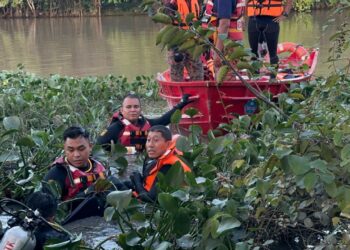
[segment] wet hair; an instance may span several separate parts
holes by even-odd
[[[149,132],[160,132],[163,138],[167,141],[171,141],[172,139],[172,135],[170,130],[166,126],[160,125],[154,125],[156,126],[152,126],[149,130]]]
[[[125,99],[127,98],[132,99],[137,99],[139,102],[141,106],[141,100],[139,96],[133,93],[128,93],[128,94],[124,96],[122,103],[123,104]]]
[[[47,219],[56,215],[57,210],[58,206],[57,200],[55,198],[52,194],[43,192],[44,191],[39,191],[32,193],[28,198],[26,203],[28,207],[35,211],[35,209],[39,211],[41,216]]]
[[[87,131],[83,128],[79,126],[71,126],[64,131],[63,136],[64,141],[68,140],[66,138],[75,139],[79,137],[83,137],[89,140],[89,132]]]

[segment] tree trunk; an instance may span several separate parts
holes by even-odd
[[[100,18],[101,14],[101,0],[95,0],[95,8],[97,12],[97,16],[99,16]]]
[[[27,3],[33,15],[33,17],[36,17],[36,13],[35,6],[33,0],[27,0]]]

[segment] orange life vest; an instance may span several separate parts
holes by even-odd
[[[228,38],[234,41],[242,41],[243,39],[243,18],[245,10],[245,0],[237,0],[236,7],[235,11],[232,14],[230,20],[230,25],[228,34]],[[218,25],[217,15],[218,14],[213,12],[214,4],[213,0],[208,0],[206,4],[205,9],[204,18],[201,20],[209,20],[208,24],[204,22],[202,26],[205,28],[210,28],[209,24],[210,24],[215,27]],[[215,32],[214,35],[214,44],[217,38],[217,32]]]
[[[124,128],[119,139],[119,143],[125,146],[135,146],[135,149],[139,151],[143,150],[145,145],[148,133],[148,129],[149,130],[151,126],[149,122],[142,115],[140,119],[141,120],[143,124],[142,126],[138,126],[133,124],[122,116],[119,112],[117,112],[113,114],[112,122],[117,120],[121,122],[124,126]]]
[[[104,166],[98,161],[93,159],[89,159],[90,168],[86,171],[83,171],[76,167],[72,166],[66,161],[64,157],[59,157],[54,161],[53,165],[57,164],[57,165],[62,167],[66,167],[67,172],[67,176],[65,180],[65,185],[68,189],[67,194],[61,199],[68,200],[74,198],[79,192],[85,189],[90,186],[99,178],[105,179],[106,178]]]
[[[283,7],[282,0],[265,0],[261,1],[257,0],[248,0],[247,9],[247,16],[271,16],[276,17],[282,15],[284,9]]]
[[[177,155],[181,155],[183,153],[182,152],[176,149],[176,141],[179,136],[175,135],[173,139],[171,144],[165,153],[157,159],[152,169],[148,172],[147,176],[144,176],[144,181],[143,185],[145,189],[145,190],[150,191],[153,186],[159,171],[165,166],[168,165],[172,165],[176,163],[176,162],[180,162],[181,165],[185,173],[186,172],[191,172],[191,170],[189,166],[181,160],[180,159]],[[138,196],[137,192],[133,192],[134,196]]]
[[[179,13],[181,17],[182,22],[185,23],[186,16],[190,13],[193,13],[195,17],[195,19],[198,19],[200,12],[200,7],[198,3],[198,0],[189,0],[189,4],[187,1],[188,0],[172,0],[171,3],[176,4],[177,8],[177,10]],[[181,27],[184,29],[185,29],[189,28],[186,26]]]

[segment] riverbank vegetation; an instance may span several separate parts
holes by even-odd
[[[211,132],[204,141],[199,127],[192,126],[190,135],[179,138],[177,147],[184,152],[183,158],[191,167],[194,172],[184,174],[182,168],[174,166],[166,176],[160,176],[158,203],[145,204],[131,198],[131,191],[112,192],[107,198],[109,205],[105,211],[105,220],[117,222],[122,233],[107,238],[115,239],[123,249],[284,249],[348,249],[350,245],[349,226],[350,219],[350,61],[342,69],[336,66],[337,60],[350,60],[343,55],[349,51],[350,33],[347,25],[342,25],[330,42],[335,46],[331,49],[329,60],[331,71],[328,77],[315,79],[308,83],[291,85],[288,93],[280,94],[277,100],[279,111],[259,100],[259,113],[241,116],[221,126],[227,133],[216,138]],[[16,72],[0,72],[1,125],[0,130],[0,188],[2,195],[22,199],[40,185],[40,181],[51,161],[62,152],[61,136],[64,129],[71,124],[80,124],[90,130],[94,137],[105,125],[112,112],[125,93],[134,91],[147,100],[157,100],[157,84],[149,77],[139,77],[131,83],[124,78],[115,76],[78,78],[53,75],[47,78],[38,77],[19,68]],[[122,153],[118,152],[110,156],[95,147],[94,154],[113,168],[125,164],[121,159]],[[172,121],[176,124],[180,114],[174,114]],[[191,108],[186,114],[192,116],[197,112]]]
[[[0,141],[1,145],[0,154],[0,190],[4,196],[21,199],[27,195],[35,187],[52,160],[61,153],[63,145],[61,138],[62,131],[70,124],[81,124],[92,132],[92,137],[95,138],[97,133],[101,132],[107,124],[113,112],[119,106],[124,95],[130,92],[136,92],[143,98],[147,97],[146,105],[152,105],[153,101],[158,100],[158,87],[151,78],[143,76],[137,77],[133,82],[128,82],[126,78],[113,76],[77,78],[53,75],[48,78],[42,78],[24,71],[21,67],[15,72],[0,71],[0,89],[1,117],[2,125],[0,131]]]
[[[107,200],[110,205],[105,211],[105,219],[117,221],[123,233],[114,237],[124,249],[255,249],[349,249],[350,198],[349,194],[350,132],[349,128],[350,60],[342,56],[349,49],[350,37],[350,30],[341,26],[338,33],[333,36],[331,42],[334,46],[328,62],[335,67],[337,60],[348,60],[344,68],[334,67],[329,76],[304,83],[291,85],[289,91],[278,96],[278,108],[273,107],[259,97],[260,112],[251,116],[244,115],[220,127],[228,133],[216,138],[212,132],[208,133],[207,141],[202,140],[199,126],[192,126],[190,135],[178,139],[177,148],[184,152],[183,158],[193,169],[192,173],[183,173],[181,167],[174,166],[168,174],[160,178],[158,203],[142,205],[131,199],[131,193],[127,191],[110,193]],[[194,56],[200,54],[200,49],[208,45],[205,38],[208,34],[189,17],[185,20],[193,25],[190,30],[176,35],[171,41],[160,35],[159,43],[165,47],[176,40],[181,49],[188,39],[193,39],[197,46],[186,47],[186,51]],[[254,72],[255,66],[252,62],[244,61],[244,57],[249,55],[236,44],[227,41],[226,50],[235,46],[235,52],[227,58],[236,60],[236,64]],[[153,19],[165,24],[173,22],[163,15],[158,15]],[[190,109],[186,115],[193,116],[196,112]],[[192,30],[196,36],[187,35]]]
[[[126,11],[136,13],[136,12],[140,13],[144,10],[138,6],[142,3],[142,0],[14,0],[0,0],[0,16],[8,18],[17,17],[52,17],[75,16],[97,16],[115,14],[120,14]],[[309,11],[316,8],[331,8],[341,3],[341,0],[296,0],[293,5],[295,10],[301,12]]]

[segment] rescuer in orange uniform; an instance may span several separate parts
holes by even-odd
[[[182,52],[178,50],[178,45],[168,49],[167,58],[168,62],[170,66],[170,72],[171,80],[178,82],[184,81],[184,67],[187,70],[190,80],[204,80],[204,72],[202,63],[200,58],[194,58],[187,52]],[[189,29],[185,22],[185,18],[189,13],[193,13],[196,19],[199,17],[200,8],[198,0],[161,0],[166,8],[165,13],[171,16],[175,15],[176,11],[180,14],[182,22],[180,23],[175,23],[182,29]]]
[[[214,43],[216,48],[221,51],[223,50],[223,41],[227,38],[234,41],[243,41],[243,31],[244,21],[243,21],[245,9],[245,0],[209,0],[206,2],[205,11],[202,20],[204,26],[210,28],[210,25],[216,27],[216,31],[214,34]],[[221,60],[215,52],[213,55],[215,67],[221,67]],[[207,25],[204,24],[207,23]]]
[[[249,43],[252,51],[258,58],[258,44],[266,41],[270,59],[270,64],[275,65],[276,69],[279,61],[277,53],[277,49],[280,27],[279,23],[287,18],[292,8],[293,0],[287,0],[284,7],[282,0],[247,0],[246,6],[247,8],[247,16],[249,17],[248,26],[248,31]]]
[[[166,174],[173,165],[177,162],[179,162],[185,172],[189,172],[192,170],[177,156],[181,154],[176,148],[176,138],[172,140],[172,135],[169,129],[162,125],[157,125],[150,128],[147,139],[146,144],[147,157],[144,162],[142,172],[142,174],[138,172],[133,172],[130,177],[130,181],[127,181],[116,187],[120,190],[125,189],[132,189],[134,196],[143,201],[151,202],[157,200],[157,189],[156,185],[158,178],[158,173]]]

